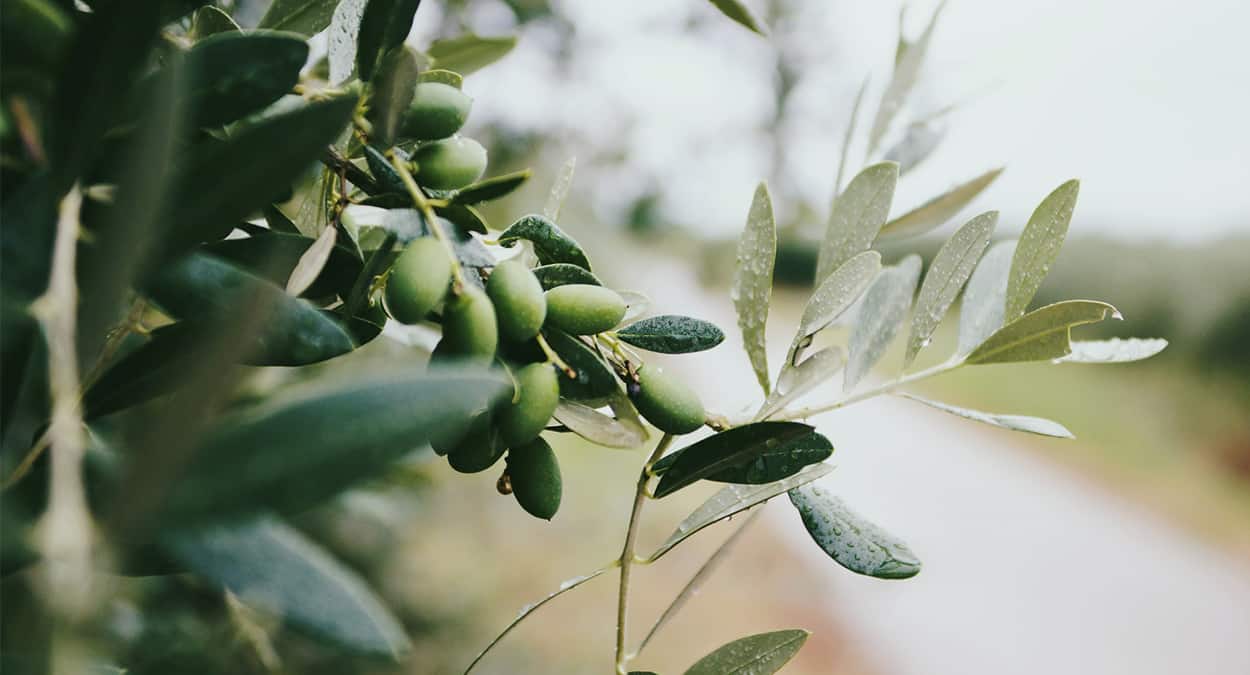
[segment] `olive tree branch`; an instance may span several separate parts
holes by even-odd
[[[673,435],[666,433],[660,440],[640,472],[636,488],[634,501],[621,554],[618,559],[620,567],[617,616],[615,662],[617,675],[626,675],[626,666],[629,656],[626,652],[628,591],[632,566],[635,561],[635,546],[640,524],[640,516],[647,494],[647,485],[651,477],[650,469],[653,464],[660,459],[673,440]]]
[[[951,360],[933,367],[893,379],[881,385],[833,402],[809,407],[782,410],[772,415],[767,419],[776,420],[800,420],[849,406],[877,396],[892,393],[903,386],[948,372],[963,365],[963,360]]]

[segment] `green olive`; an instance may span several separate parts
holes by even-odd
[[[460,295],[451,298],[444,304],[443,321],[443,339],[440,343],[440,348],[444,342],[449,355],[479,358],[486,360],[493,358],[498,344],[496,313],[490,300],[483,291],[473,286],[465,286]]]
[[[534,363],[512,370],[517,389],[516,403],[506,402],[496,412],[496,418],[503,441],[511,447],[531,441],[543,430],[554,412],[559,399],[559,384],[556,369],[550,363]]]
[[[507,468],[513,494],[524,510],[536,517],[549,520],[556,514],[562,498],[562,480],[557,459],[549,444],[540,436],[527,443],[509,450],[507,456]]]
[[[500,336],[506,341],[519,342],[534,338],[542,327],[547,311],[546,298],[538,278],[523,264],[516,260],[505,260],[495,267],[486,285],[486,291],[497,311]]]
[[[556,287],[546,291],[548,323],[572,335],[590,335],[610,330],[618,325],[623,318],[626,311],[626,303],[620,295],[610,289],[599,286],[584,284],[571,284]]]
[[[435,237],[422,237],[410,243],[394,262],[387,280],[384,297],[388,311],[396,320],[406,324],[419,323],[446,295],[452,272],[450,259],[446,248]]]
[[[431,188],[444,190],[461,188],[478,180],[484,174],[487,164],[487,151],[475,140],[459,137],[453,137],[421,145],[416,151],[413,157],[417,164],[417,180],[421,185]]]
[[[502,457],[506,448],[500,440],[498,430],[494,427],[490,414],[484,413],[479,415],[471,422],[468,433],[453,447],[447,449],[445,453],[450,466],[455,470],[462,473],[476,473],[488,469]]]
[[[639,387],[633,398],[633,402],[640,413],[657,428],[667,433],[682,434],[693,432],[703,425],[705,418],[705,411],[697,394],[682,382],[656,367],[647,365],[638,370]]]
[[[456,133],[464,124],[469,114],[473,99],[457,88],[440,82],[425,82],[417,85],[412,104],[406,113],[402,124],[401,135],[405,137],[420,140],[436,140],[446,138]]]

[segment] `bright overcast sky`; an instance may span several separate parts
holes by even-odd
[[[977,206],[1002,210],[1004,227],[1020,227],[1035,204],[1051,189],[1072,176],[1083,179],[1074,232],[1199,240],[1250,231],[1250,61],[1244,46],[1250,3],[1216,0],[1179,3],[1154,0],[951,0],[935,34],[925,71],[913,97],[920,113],[976,94],[950,117],[943,147],[901,182],[895,209],[910,207],[963,179],[1003,163],[1008,170]],[[585,158],[607,139],[624,140],[628,170],[579,187],[596,190],[602,202],[614,206],[613,193],[629,195],[655,180],[665,185],[665,210],[673,221],[724,237],[740,228],[754,184],[769,173],[768,145],[758,129],[772,111],[770,43],[730,24],[701,0],[567,0],[557,3],[577,28],[576,59],[566,73],[556,74],[539,30],[522,35],[522,47],[501,63],[469,79],[465,87],[478,98],[478,115],[521,126],[560,125],[570,150]],[[817,204],[827,204],[841,138],[855,90],[867,74],[872,81],[860,125],[870,118],[890,73],[900,1],[799,0],[801,25],[787,39],[800,50],[809,74],[795,93],[796,121],[786,128],[786,167],[780,191],[796,191]],[[916,37],[935,2],[909,2],[908,34]],[[498,17],[485,10],[470,23],[488,33]],[[862,159],[864,126],[851,157]],[[758,10],[763,0],[747,0]]]

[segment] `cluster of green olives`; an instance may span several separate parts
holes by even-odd
[[[559,507],[562,483],[555,455],[540,434],[547,429],[561,397],[560,377],[567,375],[550,360],[536,342],[544,330],[558,330],[571,336],[586,337],[611,331],[621,323],[627,308],[625,300],[612,289],[590,284],[568,284],[545,290],[536,275],[518,258],[504,260],[489,270],[483,289],[471,283],[454,284],[450,251],[434,236],[415,238],[396,258],[387,277],[383,296],[388,314],[401,323],[414,324],[438,316],[443,335],[433,351],[430,362],[470,361],[484,365],[498,363],[507,369],[515,390],[512,399],[475,416],[462,438],[432,440],[431,446],[459,472],[478,472],[488,469],[507,454],[506,475],[500,482],[501,491],[510,491],[525,510],[540,518],[550,519]],[[657,367],[644,365],[620,374],[639,413],[660,430],[674,434],[689,433],[704,424],[705,411],[695,392]]]
[[[440,82],[421,82],[416,87],[413,102],[404,117],[400,131],[403,137],[420,142],[411,158],[415,162],[418,181],[424,186],[440,190],[451,190],[460,188],[475,182],[481,178],[487,166],[487,152],[481,144],[474,140],[456,135],[466,122],[473,100],[459,88]]]

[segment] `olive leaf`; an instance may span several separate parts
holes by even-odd
[[[843,139],[834,185],[831,207],[841,193],[843,181],[851,144],[858,121],[859,112],[861,108],[863,97],[869,83],[869,77],[865,77],[854,99]]]
[[[959,185],[888,222],[883,226],[877,238],[877,242],[890,242],[920,235],[940,227],[956,215],[995,181],[1002,172],[1003,168],[996,168]]]
[[[1079,180],[1070,180],[1061,185],[1049,194],[1034,211],[1024,229],[1015,250],[1008,286],[1005,315],[1007,321],[1011,321],[1023,315],[1056,258],[1066,235],[1079,192]]]
[[[881,255],[875,251],[865,251],[848,260],[830,274],[815,290],[804,308],[787,362],[793,364],[811,337],[828,326],[860,297],[881,269]]]
[[[287,523],[273,516],[262,516],[249,521],[211,528],[171,530],[161,545],[170,556],[201,577],[247,600],[248,604],[273,614],[295,629],[358,653],[398,659],[410,646],[403,627],[358,575]]]
[[[357,33],[356,52],[356,70],[362,81],[370,81],[389,51],[402,45],[410,31],[420,0],[368,0],[361,18]]]
[[[330,25],[331,18],[340,0],[274,0],[259,23],[258,28],[288,31],[310,37],[320,32]]]
[[[903,542],[853,511],[839,498],[819,486],[811,484],[789,490],[791,502],[799,513],[804,525],[815,542],[836,562],[852,572],[883,579],[905,579],[916,575],[921,569],[921,562]]]
[[[242,31],[239,26],[228,13],[211,5],[206,5],[197,9],[193,15],[192,26],[190,36],[197,41],[209,36],[220,33]]]
[[[1073,300],[1048,305],[1028,313],[998,330],[967,356],[966,363],[979,364],[1053,360],[1064,358],[1071,353],[1070,332],[1073,326],[1098,322],[1110,318],[1122,318],[1118,311],[1111,305],[1097,301]]]
[[[685,540],[705,528],[764,502],[793,488],[805,485],[831,472],[834,467],[824,463],[813,463],[792,476],[771,483],[761,484],[729,484],[714,494],[683,520],[663,543],[647,558],[648,562],[654,562]]]
[[[561,399],[553,415],[554,418],[574,433],[589,441],[606,447],[630,449],[638,447],[647,440],[647,432],[641,424],[635,424],[629,420],[611,417],[577,401]]]
[[[818,257],[816,277],[817,284],[823,283],[830,273],[858,254],[867,251],[888,217],[898,176],[898,165],[893,162],[882,162],[863,169],[837,197],[833,203],[827,227]]]
[[[553,184],[544,206],[542,216],[553,222],[558,219],[559,213],[568,193],[575,172],[576,162],[576,157],[569,157],[561,167]]]
[[[904,392],[898,395],[951,414],[968,419],[1015,431],[1020,431],[1050,437],[1071,439],[1075,436],[1061,424],[1047,419],[1028,416],[990,413],[964,408],[925,398]]]
[[[736,484],[767,484],[793,476],[807,466],[822,462],[830,457],[833,451],[832,443],[820,433],[812,433],[768,448],[757,454],[748,462],[727,468],[706,476],[705,480]]]
[[[515,36],[493,37],[484,37],[471,34],[466,34],[454,38],[437,40],[431,43],[427,51],[437,68],[453,71],[463,76],[467,76],[503,58],[515,47],[517,40]]]
[[[884,270],[867,290],[857,318],[852,329],[849,344],[849,357],[843,383],[844,392],[854,388],[882,357],[904,322],[911,307],[922,266],[920,256],[912,254],[898,264]]]
[[[685,671],[685,675],[722,675],[735,674],[770,675],[779,671],[800,650],[810,633],[800,629],[791,629],[748,636],[723,645],[702,658]]]
[[[988,246],[994,228],[998,218],[998,212],[990,211],[975,217],[967,222],[944,244],[935,256],[921,287],[912,319],[912,327],[904,360],[904,368],[911,364],[924,346],[930,342],[933,333],[939,325]]]
[[[1104,364],[1133,362],[1149,358],[1163,351],[1169,344],[1167,340],[1159,338],[1131,338],[1127,339],[1113,338],[1106,340],[1084,341],[1070,341],[1071,353],[1061,360],[1066,363]]]
[[[245,32],[235,31],[219,33],[200,40],[186,54],[185,67],[188,78],[185,107],[191,114],[192,124],[199,127],[214,127],[238,120],[251,113],[259,111],[286,95],[299,80],[300,71],[308,58],[309,46],[297,35],[262,30]]]
[[[744,230],[738,242],[735,271],[730,294],[736,310],[744,346],[758,382],[766,395],[770,393],[770,378],[767,360],[766,327],[770,305],[777,248],[777,231],[770,197],[766,183],[760,183],[755,192]]]
[[[470,205],[501,198],[516,190],[530,178],[533,173],[528,169],[490,178],[461,188],[452,196],[451,201],[458,204]]]
[[[749,8],[740,0],[709,0],[709,2],[727,17],[745,28],[762,36],[767,35],[767,31],[761,22],[754,16]]]
[[[396,141],[401,123],[413,100],[418,79],[419,68],[416,53],[402,45],[382,55],[369,104],[368,119],[371,125],[371,141],[382,147],[392,146]]]
[[[437,215],[455,224],[464,232],[475,232],[483,234],[488,232],[488,225],[480,212],[472,206],[459,203],[450,203],[450,204],[435,206],[434,210]]]
[[[649,351],[672,354],[692,353],[710,349],[720,344],[725,336],[719,328],[709,322],[680,315],[661,315],[641,320],[618,330],[616,335],[624,342]]]
[[[777,385],[765,401],[754,419],[761,420],[769,417],[822,383],[829,381],[846,364],[846,352],[839,347],[831,346],[817,352],[797,364],[785,364],[778,378]]]
[[[547,265],[542,265],[531,269],[545,291],[561,285],[576,284],[603,285],[594,274],[579,266],[566,263],[555,263]]]
[[[898,162],[900,176],[919,165],[935,151],[945,134],[944,129],[936,125],[935,121],[930,119],[915,121],[908,125],[903,138],[887,150],[883,157],[884,160]]]
[[[254,315],[256,319],[242,329],[254,334],[254,344],[243,354],[245,362],[257,365],[302,365],[322,361],[352,351],[356,345],[347,330],[306,301],[291,297],[279,286],[210,255],[195,254],[172,264],[145,284],[144,292],[173,317],[199,321],[236,319],[241,312]]]
[[[653,465],[652,471],[662,477],[653,494],[657,498],[664,497],[700,480],[723,471],[749,463],[762,454],[775,450],[787,443],[811,435],[814,428],[803,423],[764,421],[733,428],[706,438],[664,457]]]
[[[298,512],[315,505],[360,482],[380,475],[397,459],[419,447],[433,435],[453,436],[463,432],[473,414],[488,407],[511,390],[502,377],[466,368],[415,372],[399,369],[386,374],[341,381],[332,387],[312,385],[256,409],[240,411],[222,420],[198,445],[180,480],[171,485],[158,514],[166,525],[210,524],[269,510],[284,513]]]
[[[399,197],[399,206],[411,206],[412,202],[405,185],[397,170],[391,164],[383,152],[370,145],[366,145],[363,150],[367,165],[379,189],[387,193],[396,193]]]
[[[315,281],[327,264],[334,250],[337,237],[338,228],[327,226],[309,248],[303,253],[286,281],[285,289],[288,294],[298,296],[305,292]]]
[[[1005,303],[1012,258],[1017,244],[1016,239],[993,244],[981,259],[967,284],[961,305],[957,355],[965,355],[969,353],[1003,325],[1005,317]]]
[[[456,88],[461,89],[463,85],[463,77],[458,73],[449,70],[441,69],[429,69],[421,72],[418,78],[419,83],[431,82],[445,84]]]
[[[355,70],[359,29],[368,0],[340,0],[332,13],[328,29],[328,41],[327,56],[330,84],[341,85],[351,77]]]
[[[181,321],[152,331],[147,341],[112,364],[85,392],[83,400],[84,418],[90,420],[139,404],[175,390],[183,384],[187,370],[198,357],[199,350],[214,328],[209,322]]]
[[[598,353],[584,342],[557,329],[547,329],[542,332],[552,348],[576,373],[575,379],[564,375],[559,379],[561,395],[566,398],[577,400],[592,400],[607,396],[617,389],[616,379],[611,368]]]
[[[923,33],[914,43],[905,43],[900,33],[900,41],[902,48],[897,55],[892,78],[883,94],[869,134],[868,154],[872,155],[889,128],[891,123],[905,101],[919,76],[928,46],[940,15],[945,5],[945,0],[941,1],[938,5]]]
[[[205,145],[194,152],[180,173],[179,187],[170,198],[171,206],[164,220],[177,228],[168,235],[168,246],[175,248],[206,239],[205,233],[219,231],[222,223],[231,223],[243,219],[267,206],[302,175],[346,126],[356,105],[355,97],[342,97],[308,105],[289,113],[275,115],[233,134],[229,140]]]
[[[498,244],[505,247],[513,247],[522,239],[530,241],[539,260],[542,264],[565,263],[576,265],[590,271],[591,266],[584,252],[578,243],[564,232],[554,223],[543,216],[535,215],[528,215],[518,219],[497,237]]]

